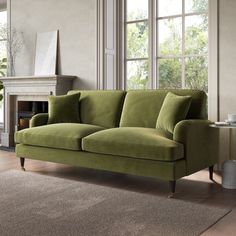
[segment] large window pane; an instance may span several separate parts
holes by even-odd
[[[127,24],[127,57],[128,59],[133,58],[144,58],[148,57],[148,22],[146,21],[144,22]]]
[[[6,26],[7,22],[7,11],[0,11],[0,24],[5,24]]]
[[[2,60],[2,58],[6,58],[7,56],[7,47],[6,49],[7,45],[6,47],[6,41],[0,41],[0,60]]]
[[[160,17],[174,15],[182,14],[182,0],[159,0],[158,3],[158,17]]]
[[[208,0],[185,0],[185,11],[186,13],[203,12],[208,10]]]
[[[0,11],[0,40],[6,40],[7,38],[7,12],[5,11]]]
[[[159,71],[159,87],[163,89],[174,88],[181,88],[182,86],[182,82],[181,78],[182,70],[181,60],[179,59],[159,59],[158,67]]]
[[[178,17],[178,18],[159,20],[158,29],[158,41],[159,45],[158,49],[158,54],[159,56],[168,55],[180,55],[182,52],[182,18]]]
[[[198,89],[202,90],[206,92],[208,91],[208,62],[206,57],[190,57],[185,59],[185,78],[186,88],[194,89]]]
[[[148,61],[146,60],[139,60],[135,61],[128,61],[127,64],[127,89],[147,89],[148,87],[149,78],[148,77]]]
[[[208,47],[208,27],[207,16],[205,15],[197,15],[193,16],[187,16],[185,22],[186,20],[185,33],[185,54],[203,54],[207,53]]]
[[[127,0],[127,21],[140,20],[144,19],[148,19],[148,0]]]

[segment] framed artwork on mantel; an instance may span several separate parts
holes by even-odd
[[[55,75],[56,73],[57,53],[58,31],[58,30],[54,31],[38,33],[37,32],[36,47],[35,62],[35,66],[34,75],[42,76],[43,75]]]

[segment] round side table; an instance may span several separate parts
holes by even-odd
[[[229,129],[229,160],[227,160],[223,163],[222,168],[222,187],[228,189],[236,189],[236,160],[233,160],[232,157],[231,143],[232,141],[232,129],[236,129],[236,126],[230,125],[210,125],[211,128],[228,129]]]

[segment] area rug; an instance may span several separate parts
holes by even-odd
[[[182,236],[199,235],[229,212],[229,210],[218,208],[162,197],[103,186],[78,181],[47,176],[29,172],[13,170],[0,173],[0,235],[3,236],[55,236],[122,236],[126,235],[151,236],[179,235]]]

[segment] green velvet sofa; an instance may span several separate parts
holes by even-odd
[[[217,129],[208,128],[211,122],[207,120],[206,105],[207,96],[204,92],[197,90],[191,90],[179,89],[173,90],[117,91],[79,91],[81,95],[79,102],[80,123],[69,123],[47,124],[48,118],[48,114],[37,114],[32,119],[30,128],[19,131],[15,133],[16,150],[16,154],[20,159],[22,168],[24,169],[25,158],[34,159],[71,165],[149,177],[153,177],[169,181],[172,193],[174,193],[176,181],[182,177],[189,175],[205,168],[209,167],[210,177],[212,180],[213,167],[218,159],[217,149],[218,143],[218,136]],[[174,128],[173,134],[164,132],[160,129],[156,129],[156,121],[166,94],[171,91],[177,95],[192,95],[192,101],[186,119],[179,122]],[[70,91],[69,94],[78,93],[78,91]]]

